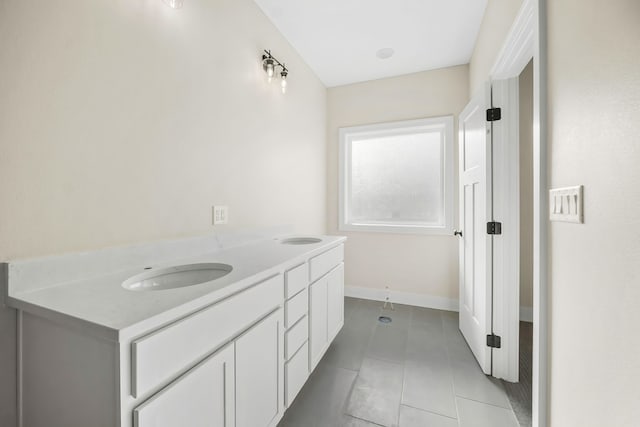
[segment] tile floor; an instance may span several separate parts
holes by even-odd
[[[483,374],[458,329],[457,313],[399,305],[395,305],[395,311],[383,310],[381,302],[345,298],[345,325],[282,420],[279,427],[518,427],[518,423],[501,382]],[[379,315],[392,317],[392,323],[384,324],[377,321]]]

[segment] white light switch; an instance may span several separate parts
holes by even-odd
[[[213,206],[213,224],[216,225],[227,224],[228,222],[228,207],[226,206]]]
[[[550,220],[577,223],[583,223],[583,186],[578,186],[553,189],[549,190],[549,200]]]

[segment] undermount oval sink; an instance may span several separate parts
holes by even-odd
[[[230,273],[233,268],[229,264],[213,263],[201,263],[176,266],[154,270],[149,270],[131,277],[123,282],[122,285],[125,289],[133,291],[149,291],[173,289],[186,287],[200,284],[212,281],[220,278]]]
[[[296,245],[302,245],[318,243],[322,241],[320,238],[310,237],[295,237],[291,238],[288,238],[281,240],[282,245],[283,244]]]

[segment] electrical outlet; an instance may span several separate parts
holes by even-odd
[[[213,206],[213,225],[218,225],[227,224],[228,222],[228,207],[226,206]]]

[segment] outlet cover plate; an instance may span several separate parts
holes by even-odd
[[[227,224],[228,222],[228,206],[219,205],[217,206],[213,206],[213,225],[220,225]]]

